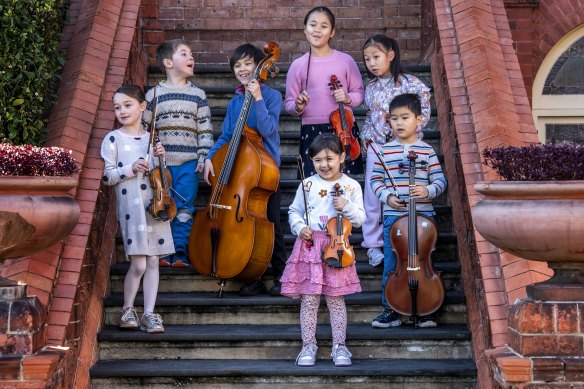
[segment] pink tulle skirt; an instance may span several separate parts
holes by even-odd
[[[329,243],[329,238],[324,231],[313,231],[313,246],[308,250],[305,242],[299,238],[297,238],[291,255],[288,260],[281,279],[281,294],[290,297],[298,298],[302,295],[319,294],[331,296],[342,296],[362,291],[354,262],[351,266],[343,268],[333,268],[325,264],[322,260],[322,254]]]

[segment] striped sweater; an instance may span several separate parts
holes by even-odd
[[[420,212],[434,212],[432,200],[444,192],[446,185],[446,181],[436,154],[432,147],[421,140],[417,140],[414,144],[405,145],[395,140],[383,145],[381,151],[384,160],[398,187],[398,193],[401,199],[409,202],[409,174],[407,169],[400,170],[400,164],[407,168],[409,163],[407,156],[409,149],[417,154],[415,179],[416,185],[424,186],[428,189],[429,195],[427,199],[416,199],[416,210]],[[387,204],[387,197],[395,192],[380,162],[375,160],[370,182],[373,191],[384,205],[384,216],[400,216],[408,212],[391,208]],[[426,163],[422,169],[419,165],[422,161]]]
[[[166,161],[168,166],[177,166],[189,161],[196,160],[200,163],[204,162],[209,150],[213,145],[213,131],[211,122],[210,111],[205,92],[190,82],[183,86],[177,87],[170,87],[161,81],[156,87],[157,91],[156,128],[159,134],[159,138],[166,150]],[[142,124],[148,130],[152,115],[153,100],[155,88],[151,88],[146,95],[147,107],[142,116]]]

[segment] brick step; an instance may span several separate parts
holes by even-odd
[[[274,297],[265,294],[248,297],[244,297],[232,292],[226,292],[223,298],[218,298],[216,293],[158,293],[155,310],[160,313],[165,323],[177,325],[198,324],[294,324],[298,323],[300,300],[282,296]],[[345,297],[349,324],[368,324],[381,312],[381,296],[379,292],[360,292]],[[444,305],[437,311],[436,316],[439,324],[462,324],[466,322],[466,309],[464,293],[457,290],[446,290]],[[109,325],[118,325],[121,308],[123,304],[123,293],[111,293],[103,299],[106,308],[104,324]],[[328,322],[328,315],[323,296],[321,300],[319,323],[323,324]],[[144,303],[140,292],[136,298],[135,304],[139,311]],[[407,321],[408,317],[403,317],[403,322]]]
[[[302,347],[300,325],[226,325],[187,325],[183,326],[167,325],[163,334],[152,335],[140,330],[133,331],[121,330],[114,326],[105,326],[99,335],[100,349],[99,356],[100,360],[148,359],[153,355],[167,359],[285,359],[297,354]],[[408,325],[386,329],[376,329],[367,324],[351,325],[347,327],[347,346],[356,359],[387,358],[420,359],[448,358],[465,359],[471,358],[470,333],[466,325],[449,325],[424,329],[416,329]],[[317,359],[324,360],[329,359],[332,345],[331,329],[329,325],[319,325],[317,329],[317,337],[319,348]]]
[[[170,293],[172,292],[181,293],[216,292],[218,290],[217,279],[207,276],[199,274],[192,268],[160,268],[160,274],[159,293]],[[374,268],[367,263],[362,261],[357,263],[357,270],[363,291],[380,292],[381,288],[382,265]],[[445,284],[446,290],[460,290],[460,267],[458,261],[449,261],[447,262],[436,262],[434,266],[436,270],[442,272],[442,278]],[[124,279],[129,267],[129,263],[118,263],[112,266],[110,274],[111,290],[112,293],[119,293],[123,292],[123,285]],[[243,283],[231,279],[227,284],[225,290],[227,292],[237,292]],[[263,276],[269,289],[272,285],[271,268],[269,268]]]
[[[295,354],[286,359],[265,361],[251,360],[155,360],[99,361],[91,369],[92,389],[124,389],[142,385],[151,388],[169,388],[192,386],[199,388],[239,388],[243,387],[264,388],[304,388],[308,385],[316,385],[320,388],[401,388],[406,387],[430,389],[467,389],[474,388],[476,384],[476,365],[471,359],[420,359],[416,360],[398,359],[353,359],[353,366],[341,368],[335,367],[330,359],[321,361],[311,368],[302,368],[294,365]]]

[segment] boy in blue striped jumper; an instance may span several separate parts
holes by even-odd
[[[195,62],[190,48],[187,42],[181,39],[165,41],[157,49],[156,53],[158,65],[165,70],[167,78],[146,93],[147,107],[142,116],[143,126],[148,129],[152,116],[154,94],[156,90],[157,103],[155,123],[159,138],[166,151],[166,164],[172,176],[172,187],[182,198],[170,191],[177,207],[177,216],[170,222],[175,248],[175,256],[161,258],[160,266],[189,267],[188,252],[188,244],[194,210],[194,204],[198,189],[198,173],[203,171],[205,158],[213,144],[213,131],[211,122],[210,111],[205,92],[191,83],[188,78],[193,76]]]
[[[432,218],[435,214],[432,204],[432,200],[442,194],[446,187],[446,181],[436,154],[432,147],[423,141],[421,105],[419,98],[416,94],[403,94],[394,98],[390,104],[389,109],[390,114],[389,121],[391,128],[391,140],[383,145],[381,152],[384,160],[396,183],[399,197],[395,196],[391,182],[387,176],[381,162],[375,161],[371,177],[370,184],[373,191],[384,205],[384,266],[382,278],[382,304],[384,308],[383,312],[372,321],[372,326],[376,328],[387,328],[401,325],[399,314],[391,309],[386,300],[384,290],[389,277],[389,273],[395,271],[397,260],[396,255],[391,248],[390,230],[394,222],[401,216],[407,214],[407,202],[410,197],[416,198],[416,209],[418,213]],[[416,169],[415,179],[416,185],[409,188],[409,172],[405,170],[400,171],[400,164],[407,166],[409,162],[407,158],[409,151],[414,151],[418,157],[415,163],[425,162],[424,168]],[[422,317],[418,327],[433,327],[437,325],[432,317]]]

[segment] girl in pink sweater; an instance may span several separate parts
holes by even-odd
[[[335,33],[335,17],[329,8],[320,6],[310,10],[304,20],[304,31],[310,46],[309,52],[301,57],[293,61],[287,74],[286,87],[285,108],[291,115],[301,116],[301,129],[300,154],[304,163],[304,173],[306,177],[316,174],[313,164],[308,155],[308,147],[317,135],[333,131],[329,122],[330,113],[338,109],[341,102],[349,109],[360,106],[364,98],[364,88],[362,78],[358,66],[352,57],[330,47],[329,42]],[[363,161],[361,156],[352,161],[345,161],[344,172],[351,175],[363,174]],[[329,86],[331,75],[335,75],[340,83],[341,87],[333,92]],[[359,136],[359,130],[355,122],[353,128],[353,134],[358,140]]]

